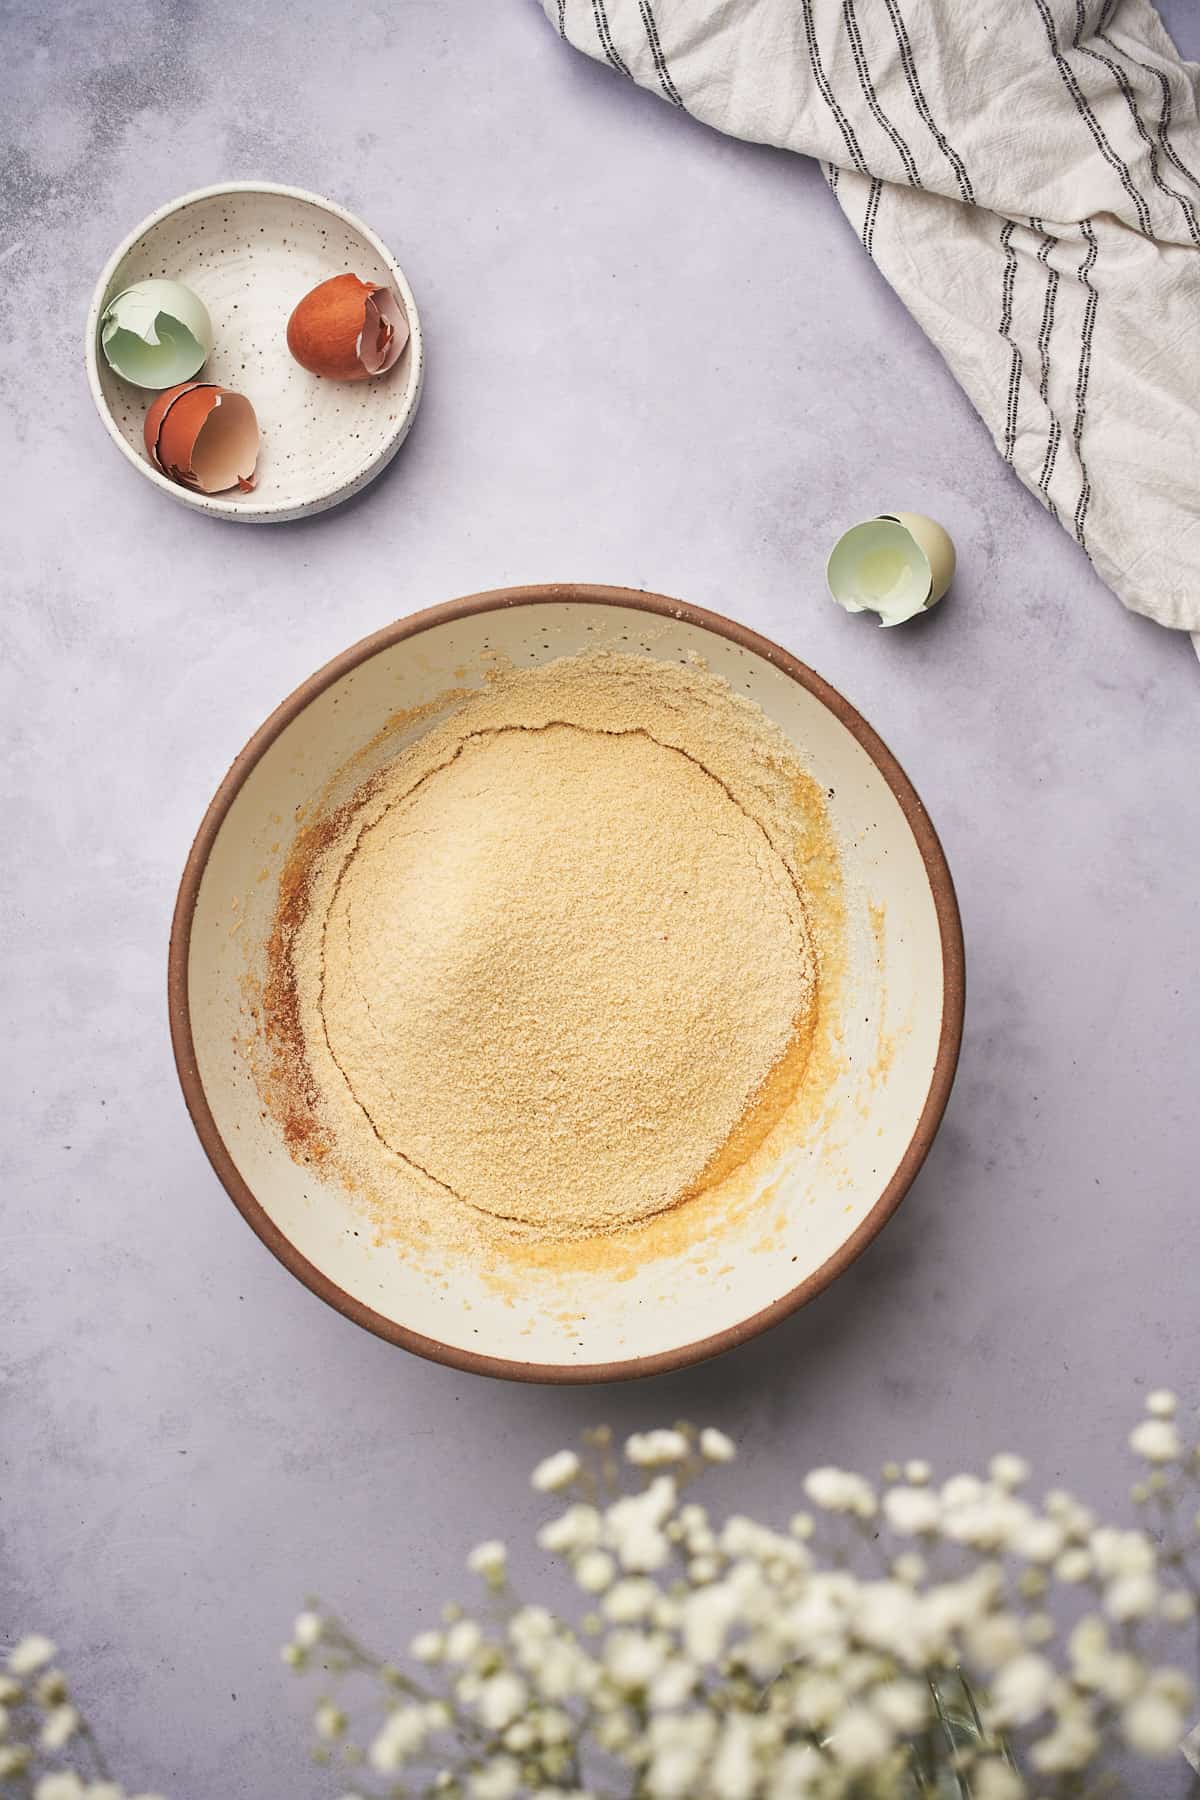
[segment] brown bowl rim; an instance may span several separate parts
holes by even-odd
[[[172,1047],[184,1098],[205,1154],[236,1207],[263,1243],[290,1272],[329,1305],[374,1335],[433,1361],[471,1374],[552,1384],[583,1384],[646,1377],[682,1369],[741,1345],[786,1318],[823,1291],[859,1257],[893,1215],[924,1162],[942,1118],[954,1079],[962,1038],[965,995],[965,964],[961,919],[950,869],[935,829],[911,781],[880,737],[840,692],[786,650],[742,624],[702,608],[654,593],[587,583],[558,583],[491,590],[452,600],[402,618],[354,644],[305,680],[277,707],[237,756],[207,808],[184,867],[173,917],[168,958],[168,1007]],[[854,1231],[823,1264],[792,1289],[755,1314],[705,1338],[645,1357],[586,1364],[529,1363],[458,1348],[396,1324],[341,1288],[299,1252],[258,1201],[238,1171],[211,1112],[198,1071],[191,1025],[188,983],[191,925],[209,855],[233,800],[268,747],[319,693],[379,652],[441,624],[480,613],[548,602],[605,605],[670,617],[700,627],[755,653],[806,688],[847,728],[870,757],[895,796],[916,840],[935,905],[943,964],[943,1006],[937,1053],[926,1099],[907,1148],[883,1192]]]

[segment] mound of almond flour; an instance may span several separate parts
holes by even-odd
[[[795,857],[795,754],[761,711],[700,667],[600,653],[501,674],[393,759],[331,824],[308,836],[305,867],[283,884],[292,912],[273,940],[266,1023],[277,1052],[272,1104],[289,1085],[345,1179],[385,1208],[391,1224],[451,1243],[499,1237],[590,1238],[660,1212],[700,1189],[735,1133],[740,1141],[774,1070],[795,1067],[813,1016],[817,971]]]

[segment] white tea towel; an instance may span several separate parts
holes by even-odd
[[[724,132],[817,157],[864,246],[943,355],[1021,478],[1078,541],[1124,604],[1167,625],[1200,631],[1200,66],[1181,61],[1149,0],[671,0],[542,0],[548,17],[569,42]]]

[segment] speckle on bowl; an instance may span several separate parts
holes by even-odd
[[[166,205],[142,223],[115,252],[97,282],[87,323],[85,353],[90,390],[110,437],[141,473],[174,499],[214,516],[252,522],[277,522],[317,513],[348,498],[379,474],[402,444],[415,416],[423,381],[423,340],[416,303],[405,275],[383,242],[363,223],[332,202],[295,188],[269,184],[236,183],[196,191]],[[170,481],[149,463],[143,449],[143,421],[154,396],[123,381],[107,364],[99,344],[100,319],[111,298],[133,283],[155,275],[180,280],[200,294],[212,318],[215,341],[202,375],[245,395],[254,407],[263,434],[254,492],[201,495]],[[287,319],[295,305],[316,283],[345,270],[392,285],[407,315],[411,334],[401,358],[386,375],[353,384],[315,378],[293,361],[286,344]]]

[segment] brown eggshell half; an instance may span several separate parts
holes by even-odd
[[[145,423],[145,442],[151,458],[171,480],[205,493],[217,493],[236,486],[245,491],[252,490],[259,443],[259,430],[253,408],[246,398],[215,384],[190,382],[167,391],[151,407]]]
[[[287,340],[291,355],[309,372],[328,379],[355,381],[382,374],[395,365],[409,338],[409,325],[400,303],[389,287],[347,273],[323,281],[299,302],[288,321]]]

